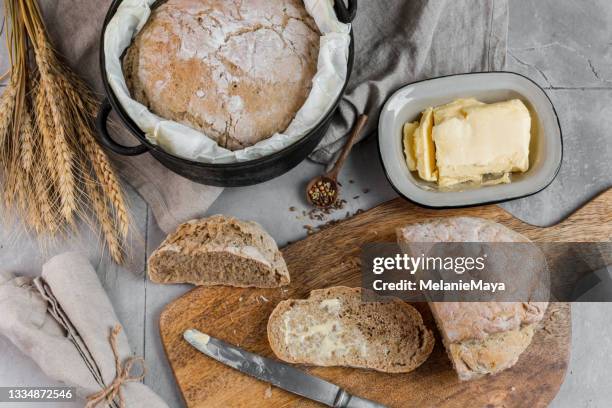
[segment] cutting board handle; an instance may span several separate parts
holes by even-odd
[[[603,192],[581,207],[564,220],[555,225],[534,231],[536,236],[531,238],[539,241],[562,242],[592,242],[609,241],[612,237],[612,188]],[[580,225],[579,230],[571,227],[576,225]]]

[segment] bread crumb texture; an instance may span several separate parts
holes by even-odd
[[[125,77],[132,97],[161,117],[184,124],[202,132],[222,146],[232,150],[238,150],[252,145],[286,129],[308,97],[317,68],[320,34],[313,19],[307,14],[302,0],[168,0],[153,11],[147,23],[127,50],[123,63]]]
[[[188,283],[207,286],[220,285],[269,288],[282,286],[288,284],[290,279],[286,263],[273,238],[257,223],[239,220],[235,218],[221,215],[217,215],[203,219],[190,221],[179,226],[177,230],[169,236],[151,256],[148,263],[148,273],[151,280],[158,283]]]

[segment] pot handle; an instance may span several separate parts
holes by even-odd
[[[98,131],[99,137],[98,139],[101,144],[113,152],[125,156],[134,156],[142,154],[148,151],[149,149],[146,145],[142,144],[134,146],[125,146],[118,143],[112,139],[108,132],[107,123],[108,117],[112,110],[112,107],[106,98],[102,103],[102,104],[96,118],[96,127]]]
[[[346,0],[347,5],[344,0],[335,0],[335,5],[334,7],[339,20],[343,23],[351,23],[354,19],[356,15],[357,11],[357,0]]]

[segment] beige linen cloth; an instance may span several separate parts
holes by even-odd
[[[459,73],[501,70],[505,67],[506,58],[509,8],[507,0],[359,0],[358,13],[353,25],[355,38],[355,64],[349,84],[328,132],[316,150],[310,157],[316,162],[328,163],[343,146],[347,135],[361,112],[365,112],[371,118],[363,132],[363,137],[376,133],[380,111],[388,97],[401,87],[412,82],[434,77]]]
[[[109,331],[119,323],[112,306],[92,266],[84,256],[78,253],[66,253],[53,258],[44,265],[41,276],[35,279],[15,276],[0,270],[0,333],[8,338],[25,354],[31,357],[46,375],[76,389],[77,394],[83,398],[92,395],[113,382],[116,376],[115,360],[109,340]],[[121,388],[127,408],[167,408],[166,404],[150,389],[140,382],[127,382]],[[122,330],[117,337],[118,352],[121,362],[132,355],[126,334]],[[115,402],[110,407],[119,406]]]
[[[386,98],[403,85],[420,79],[453,73],[502,69],[505,64],[508,20],[508,0],[359,0],[357,19],[353,22],[356,49],[353,73],[344,98],[327,134],[310,159],[320,162],[329,162],[342,146],[359,113],[367,113],[370,118],[376,118]],[[167,232],[174,229],[179,223],[203,214],[223,190],[217,188],[198,185],[168,171],[148,154],[131,158],[115,157],[115,161],[124,177],[150,205],[160,227]],[[103,22],[111,0],[39,0],[43,8],[44,17],[53,42],[69,63],[101,96],[103,92],[99,69],[98,50]],[[134,144],[135,139],[125,132],[117,138],[126,144]],[[375,131],[377,123],[376,119],[369,121],[364,136]]]

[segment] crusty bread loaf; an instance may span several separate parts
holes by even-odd
[[[271,314],[268,324],[268,336],[271,347],[278,358],[291,363],[300,363],[321,366],[346,366],[373,369],[379,371],[393,373],[400,373],[412,371],[422,364],[432,352],[435,341],[431,331],[424,325],[421,315],[415,308],[397,299],[387,299],[382,302],[362,302],[362,288],[335,287],[327,289],[313,291],[307,300],[287,300],[280,303]]]
[[[544,302],[483,302],[479,303],[461,302],[431,302],[430,307],[435,318],[449,356],[461,380],[468,380],[478,378],[488,374],[494,374],[513,366],[531,342],[537,323],[541,321],[548,304]],[[413,242],[530,242],[527,238],[497,223],[482,219],[469,217],[455,217],[429,221],[411,225],[398,229],[397,233],[399,245],[403,247]]]
[[[123,70],[132,98],[147,106],[152,112],[164,118],[182,123],[201,131],[222,146],[232,150],[238,150],[256,143],[286,129],[309,95],[317,68],[320,34],[314,20],[308,15],[302,0],[168,0],[156,8],[127,51],[123,61]]]
[[[518,302],[506,302],[502,303],[488,302],[484,303],[432,302],[430,307],[438,325],[449,356],[460,380],[476,379],[488,374],[495,374],[513,366],[531,342],[537,324],[546,308],[538,303],[532,302],[530,306],[535,313],[528,314],[522,309],[525,304]]]
[[[197,285],[227,285],[241,287],[256,287],[267,288],[283,286],[289,283],[290,279],[286,264],[273,238],[258,224],[220,215],[182,224],[174,233],[170,234],[157,250],[153,252],[148,263],[148,273],[151,280],[158,283],[189,283]]]

